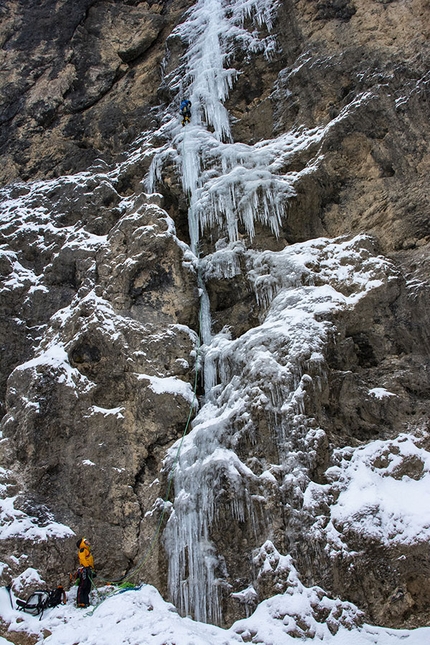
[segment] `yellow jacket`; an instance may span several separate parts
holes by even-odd
[[[85,538],[80,541],[78,555],[80,565],[84,567],[89,567],[94,568],[94,561],[93,556],[91,553],[91,548],[89,544]]]

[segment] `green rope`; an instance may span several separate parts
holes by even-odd
[[[200,338],[199,340],[196,356],[195,367],[195,373],[193,391],[193,398],[191,402],[187,419],[173,464],[168,475],[168,483],[162,511],[153,536],[149,545],[142,559],[132,571],[117,580],[106,579],[100,578],[99,580],[112,583],[116,585],[121,589],[128,587],[134,587],[128,581],[134,577],[142,568],[151,556],[160,534],[166,512],[166,503],[169,498],[172,485],[174,472],[178,462],[183,443],[191,421],[194,404],[197,399],[197,392],[198,376],[199,372],[198,365],[201,347]],[[102,597],[94,583],[92,578],[91,583],[92,588],[97,594],[99,601],[87,615],[92,615],[104,600],[118,592],[116,589],[104,597]],[[201,329],[201,317],[202,313],[200,305],[199,316],[199,325]]]
[[[129,580],[140,571],[152,553],[155,545],[157,543],[166,512],[166,503],[169,498],[172,485],[174,472],[178,463],[181,450],[192,416],[194,402],[196,401],[197,396],[196,396],[198,377],[198,372],[197,365],[200,352],[200,343],[197,349],[196,362],[195,376],[194,380],[193,397],[190,407],[188,416],[173,464],[168,476],[168,483],[162,511],[157,526],[150,544],[145,555],[135,569],[121,579],[121,582]]]

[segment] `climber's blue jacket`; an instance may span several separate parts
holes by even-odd
[[[192,104],[190,103],[192,102],[187,99],[183,99],[180,105],[180,110],[182,113],[190,110]]]

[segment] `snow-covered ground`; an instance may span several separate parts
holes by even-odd
[[[145,584],[141,589],[113,593],[95,608],[84,610],[74,607],[75,589],[69,591],[67,604],[46,611],[41,620],[12,608],[8,592],[4,587],[0,591],[0,614],[2,619],[10,624],[10,630],[38,636],[38,643],[53,645],[231,645],[248,642],[264,645],[295,645],[299,642],[322,642],[337,645],[423,645],[430,642],[430,628],[423,628],[411,631],[387,629],[365,625],[360,628],[339,627],[337,634],[331,634],[327,627],[315,622],[309,609],[309,595],[299,590],[293,595],[286,594],[274,597],[260,605],[252,616],[236,623],[228,630],[180,617],[172,605],[164,601],[154,587]],[[317,632],[313,639],[292,637],[288,633],[292,623],[300,614],[301,624],[308,622]],[[11,641],[0,637],[0,645],[5,645]],[[100,601],[95,597],[95,605]]]

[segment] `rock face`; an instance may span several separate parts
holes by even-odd
[[[111,1],[79,0],[71,5],[67,0],[23,3],[7,0],[2,9],[2,25],[0,35],[2,50],[2,65],[1,116],[2,183],[18,179],[26,180],[36,177],[52,177],[86,168],[96,157],[110,161],[155,121],[154,107],[158,106],[157,91],[160,84],[160,67],[164,53],[164,42],[173,26],[190,4],[185,1],[165,2]]]
[[[290,576],[292,558],[305,586],[315,585],[360,607],[367,620],[399,628],[428,624],[428,513],[400,501],[411,494],[425,506],[430,469],[428,411],[430,391],[429,276],[429,1],[293,0],[255,4],[260,14],[246,13],[238,0],[236,17],[216,2],[228,49],[219,59],[235,73],[225,95],[207,96],[196,81],[203,59],[198,38],[216,11],[209,1],[191,2],[18,2],[8,0],[2,15],[1,254],[1,354],[3,527],[1,543],[4,582],[28,579],[32,567],[51,585],[73,568],[76,534],[91,536],[101,579],[145,580],[198,619],[226,624],[242,617],[264,599],[302,585]],[[176,112],[182,91],[195,92],[194,123],[181,130]],[[231,131],[217,135],[223,104],[230,115]]]
[[[24,310],[31,310],[37,350],[33,358],[22,364],[29,338],[22,334],[9,361],[22,363],[10,375],[3,427],[6,435],[14,437],[14,455],[25,480],[27,508],[55,500],[56,518],[99,537],[100,550],[121,575],[136,552],[140,521],[153,502],[154,492],[145,489],[157,476],[163,456],[163,445],[168,445],[180,434],[193,398],[192,390],[195,336],[182,323],[184,314],[191,321],[196,308],[197,292],[192,264],[184,267],[183,250],[178,245],[169,216],[154,202],[142,196],[131,206],[133,226],[126,206],[100,209],[99,198],[122,202],[107,175],[89,175],[76,183],[75,178],[47,191],[47,184],[37,185],[25,199],[28,208],[21,210],[22,220],[13,222],[2,298],[20,332],[21,320],[28,319]],[[19,260],[32,255],[31,248],[46,252],[39,271],[22,266]],[[63,211],[65,204],[79,204],[77,212],[94,211],[85,224],[73,222],[73,214]],[[104,225],[109,235],[91,234],[93,218],[98,231]],[[69,226],[56,225],[56,217],[67,219]],[[8,203],[15,218],[17,204]],[[31,236],[31,229],[41,232],[40,238]],[[24,236],[15,238],[14,231],[20,230]],[[112,540],[123,548],[112,549]],[[106,527],[119,527],[112,534]],[[103,225],[103,210],[109,213]]]

